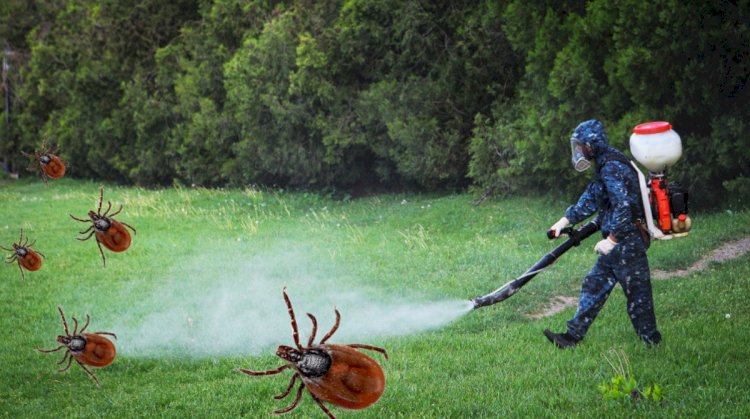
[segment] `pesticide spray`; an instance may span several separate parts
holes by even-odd
[[[165,277],[155,279],[162,284],[140,301],[127,309],[111,327],[119,336],[118,351],[131,357],[193,357],[243,356],[265,354],[275,346],[291,343],[291,327],[282,294],[283,286],[295,303],[295,309],[300,314],[309,312],[317,316],[319,330],[326,330],[334,324],[334,305],[341,313],[341,324],[334,340],[340,342],[373,341],[373,338],[412,334],[444,326],[472,309],[466,300],[421,301],[413,295],[387,296],[382,290],[362,284],[361,280],[348,277],[334,266],[313,260],[308,249],[298,245],[282,245],[250,256],[237,254],[237,250],[219,248],[196,255],[173,266]],[[297,320],[302,338],[309,336],[311,325],[306,316],[300,315]]]

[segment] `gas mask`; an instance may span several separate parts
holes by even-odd
[[[593,158],[593,154],[591,146],[589,143],[582,143],[574,137],[570,139],[571,147],[571,153],[572,163],[575,169],[579,172],[583,172],[591,167],[591,159]]]

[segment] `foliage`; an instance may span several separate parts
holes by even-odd
[[[604,399],[618,399],[627,398],[631,400],[650,399],[656,402],[662,401],[664,397],[662,390],[656,383],[648,386],[646,390],[642,392],[639,388],[630,366],[627,356],[623,350],[611,349],[604,357],[615,373],[609,382],[605,382],[597,386],[597,388]]]
[[[291,185],[328,184],[333,174],[325,164],[325,149],[322,143],[322,129],[326,123],[325,117],[333,104],[333,87],[318,73],[325,72],[327,58],[320,48],[317,40],[308,33],[300,30],[297,20],[302,19],[303,12],[293,9],[281,13],[275,18],[267,22],[257,38],[246,39],[243,45],[225,66],[226,84],[228,99],[227,109],[232,112],[239,126],[241,140],[233,147],[238,156],[234,163],[244,182],[261,182],[266,184]]]
[[[0,153],[16,169],[22,166],[20,151],[31,151],[45,138],[60,145],[72,176],[146,185],[181,183],[202,185],[261,184],[321,189],[412,188],[430,191],[471,187],[494,194],[548,193],[572,195],[588,180],[570,169],[566,140],[579,121],[595,117],[604,121],[613,145],[626,151],[631,127],[650,120],[669,120],[682,137],[685,153],[669,174],[691,190],[695,206],[742,205],[750,200],[742,179],[748,178],[750,117],[748,1],[724,2],[627,0],[616,4],[602,0],[524,2],[519,0],[434,2],[383,0],[270,1],[208,0],[47,1],[33,2],[10,0],[0,5],[0,42],[12,48],[7,84],[12,87],[14,115],[10,125],[3,121]]]

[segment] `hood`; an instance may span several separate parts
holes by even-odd
[[[595,150],[608,143],[608,137],[602,123],[596,119],[590,119],[579,124],[573,132],[572,139],[577,142],[583,144],[588,142]]]

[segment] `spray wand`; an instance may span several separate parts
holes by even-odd
[[[563,254],[573,247],[578,245],[584,240],[599,230],[599,225],[594,221],[590,221],[577,230],[569,227],[562,230],[560,234],[567,234],[569,238],[546,255],[519,277],[506,283],[506,284],[489,294],[477,297],[471,301],[474,309],[498,303],[508,298],[514,294],[535,276],[539,273],[545,270],[559,258]],[[554,238],[554,231],[547,231],[547,236],[550,240]]]

